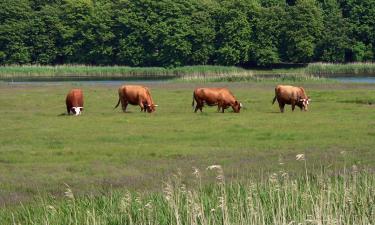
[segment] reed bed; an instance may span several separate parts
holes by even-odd
[[[369,62],[367,63],[353,63],[343,64],[321,63],[313,63],[308,65],[305,70],[305,73],[313,75],[322,76],[331,76],[333,75],[340,76],[347,75],[345,76],[362,75],[369,75],[367,76],[375,75],[375,63],[371,63]]]
[[[30,65],[24,65],[20,66],[16,65],[6,66],[0,67],[0,79],[19,78],[36,78],[34,79],[43,78],[122,78],[145,79],[162,79],[179,78],[187,75],[200,77],[211,76],[220,76],[232,74],[238,74],[247,75],[249,72],[241,68],[236,67],[214,66],[189,66],[173,68],[153,67],[138,67],[116,66],[98,66],[76,65],[62,65],[52,66]]]
[[[78,65],[58,65],[54,66],[32,65],[12,65],[0,67],[0,80],[13,81],[54,80],[114,80],[118,79],[131,80],[167,80],[171,79],[189,81],[208,81],[212,82],[219,81],[252,81],[275,80],[300,81],[316,80],[320,77],[349,76],[371,76],[375,75],[375,63],[369,63],[334,64],[324,63],[313,63],[303,68],[278,69],[254,70],[244,69],[239,67],[215,66],[204,65],[202,66],[188,66],[172,68],[154,67],[138,67],[116,66],[100,66]]]
[[[233,224],[375,224],[375,175],[369,171],[359,171],[355,166],[341,173],[334,175],[323,170],[318,174],[309,174],[307,169],[305,175],[293,178],[283,171],[270,174],[266,179],[231,182],[226,182],[223,168],[219,165],[213,165],[202,171],[193,167],[194,185],[187,186],[182,175],[178,173],[163,183],[163,191],[159,193],[143,193],[126,191],[112,191],[108,194],[95,195],[75,196],[74,191],[67,185],[64,199],[56,199],[51,196],[37,198],[34,203],[10,209],[1,209],[0,214],[3,222],[7,224],[178,224],[222,224],[226,225]],[[208,179],[207,176],[216,177],[216,181],[209,185],[202,185],[202,179]],[[306,168],[306,162],[302,153],[295,157],[301,162],[301,167]]]

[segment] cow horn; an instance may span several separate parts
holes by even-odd
[[[242,103],[240,103],[240,107],[243,108],[244,107]]]
[[[158,105],[153,105],[156,107],[158,107]]]

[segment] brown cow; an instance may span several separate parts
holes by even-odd
[[[235,113],[239,113],[242,106],[243,108],[242,103],[238,102],[232,93],[226,88],[198,88],[194,90],[193,95],[193,100],[192,105],[194,108],[194,101],[197,103],[194,112],[197,112],[198,108],[202,113],[202,109],[204,105],[205,104],[209,106],[213,106],[217,105],[218,107],[218,112],[219,112],[221,108],[222,113],[224,113],[224,109],[228,108],[230,105]]]
[[[81,89],[73,89],[67,94],[66,99],[66,105],[69,116],[71,111],[76,116],[80,115],[83,110],[83,93]]]
[[[292,106],[292,111],[294,111],[295,107],[296,106],[297,106],[302,110],[307,111],[310,100],[311,101],[309,97],[306,95],[305,91],[302,87],[298,87],[283,85],[277,85],[275,89],[275,96],[272,102],[273,105],[276,99],[278,100],[280,110],[283,114],[285,104],[288,104]]]
[[[122,109],[125,112],[128,104],[135,105],[139,105],[142,111],[151,113],[155,111],[158,105],[155,105],[152,98],[149,90],[147,87],[136,85],[123,85],[118,89],[119,99],[117,104],[115,107],[116,109],[119,105],[121,101]]]

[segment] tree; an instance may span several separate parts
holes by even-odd
[[[82,26],[82,36],[84,41],[82,44],[82,51],[85,56],[85,63],[89,63],[95,65],[100,64],[98,65],[112,64],[114,60],[114,46],[115,34],[113,33],[114,19],[112,13],[115,6],[111,3],[107,1],[95,1],[92,6],[92,8],[89,13],[86,17]]]
[[[36,11],[31,21],[31,25],[28,33],[29,39],[25,42],[30,46],[31,52],[31,58],[33,63],[44,64],[54,64],[58,55],[59,49],[59,43],[61,39],[60,28],[63,25],[59,17],[61,13],[60,8],[56,5],[50,4],[52,5],[46,5],[39,10],[41,11]]]
[[[60,28],[61,40],[59,44],[60,46],[58,54],[58,63],[87,63],[87,51],[89,50],[84,48],[85,39],[84,32],[84,26],[87,25],[87,21],[91,12],[93,9],[93,4],[92,0],[64,0],[60,7],[61,7],[61,13],[60,17],[62,24]]]
[[[214,11],[214,18],[216,22],[216,45],[215,60],[217,64],[226,65],[235,65],[245,63],[249,60],[249,56],[251,45],[251,26],[248,20],[248,15],[246,11],[249,6],[246,1],[225,1]]]
[[[343,11],[343,15],[347,20],[349,24],[349,34],[350,42],[351,46],[355,46],[347,53],[347,60],[352,61],[361,58],[354,55],[358,54],[358,49],[363,48],[362,44],[364,44],[366,49],[367,55],[374,55],[375,51],[375,7],[374,0],[341,0],[341,6]],[[374,56],[371,60],[375,60]]]
[[[317,60],[329,62],[345,62],[345,52],[348,48],[348,36],[349,25],[344,19],[340,8],[336,0],[321,0],[321,5],[324,13],[323,20],[324,24],[324,28],[322,32],[322,35],[317,44],[315,56]]]
[[[28,38],[27,33],[30,26],[29,19],[31,17],[33,17],[33,12],[30,7],[27,0],[4,0],[0,2],[0,64],[22,64],[29,63],[31,59],[30,54],[30,50],[29,46],[25,43]]]
[[[287,7],[287,13],[285,21],[285,29],[283,33],[283,60],[289,62],[300,63],[304,63],[309,62],[313,59],[316,43],[321,34],[323,28],[322,13],[315,0],[297,0],[295,5]]]
[[[252,49],[252,56],[257,65],[266,66],[271,64],[280,63],[280,57],[279,53],[281,32],[285,15],[285,8],[281,6],[273,6],[271,7],[257,7],[252,19],[251,22],[253,28],[252,35],[253,46]]]

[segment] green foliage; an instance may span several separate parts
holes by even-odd
[[[324,28],[322,33],[322,37],[318,41],[316,49],[316,58],[321,61],[330,62],[345,62],[345,52],[348,48],[348,37],[349,25],[347,21],[343,18],[341,10],[336,0],[322,0],[321,3],[323,9],[324,17]]]
[[[250,24],[248,19],[249,1],[244,0],[240,1],[229,1],[222,1],[220,5],[216,10],[214,16],[217,25],[216,30],[216,62],[221,65],[236,65],[242,63],[248,62],[249,52],[252,44],[250,37],[251,33]]]
[[[271,64],[275,64],[280,62],[280,58],[279,49],[281,44],[280,37],[281,39],[283,21],[285,18],[286,14],[283,7],[277,6],[266,8],[260,7],[258,6],[252,16],[251,22],[253,26],[252,40],[254,41],[252,50],[252,60],[259,65],[265,66]]]
[[[297,0],[295,5],[289,7],[287,13],[285,21],[286,25],[285,26],[284,41],[282,45],[284,49],[285,47],[284,57],[286,61],[295,62],[310,62],[313,58],[316,42],[320,38],[322,29],[323,29],[322,12],[315,0]]]
[[[375,8],[372,0],[292,0],[288,1],[278,0],[208,0],[204,1],[194,0],[111,0],[2,0],[0,4],[0,65],[9,64],[61,64],[65,63],[99,65],[156,66],[169,67],[212,64],[223,65],[252,65],[267,66],[281,62],[294,63],[317,61],[334,62],[373,61],[375,49]]]

